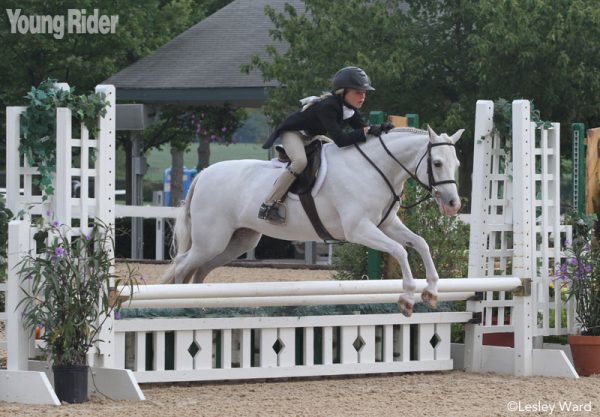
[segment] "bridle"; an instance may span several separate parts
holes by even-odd
[[[427,190],[427,194],[415,203],[407,206],[400,205],[401,208],[406,209],[414,207],[432,196],[432,192],[439,192],[436,186],[444,184],[456,184],[456,181],[453,179],[437,181],[434,177],[431,156],[431,148],[439,146],[454,146],[454,143],[449,142],[437,143],[433,143],[429,142],[426,150],[419,160],[415,169],[414,173],[412,172],[393,155],[382,139],[380,134],[378,138],[381,145],[389,156],[400,166],[423,188]],[[358,145],[354,144],[356,148],[365,159],[369,162],[385,181],[393,196],[393,198],[384,216],[377,226],[379,227],[387,218],[396,203],[400,202],[401,198],[395,191],[390,181],[374,162],[370,159]],[[427,155],[427,166],[428,184],[423,183],[418,177],[417,174],[419,167]]]

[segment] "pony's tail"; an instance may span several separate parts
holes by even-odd
[[[192,242],[191,239],[191,229],[190,224],[191,220],[190,213],[190,205],[193,195],[196,183],[200,175],[196,175],[190,186],[189,191],[184,203],[178,208],[178,210],[173,231],[173,236],[170,249],[170,254],[173,259],[188,251],[191,247]]]
[[[170,255],[173,260],[173,262],[163,276],[162,283],[174,282],[174,271],[180,257],[190,249],[192,244],[191,235],[191,227],[190,206],[196,183],[200,175],[199,173],[191,183],[188,194],[183,204],[178,207],[175,222],[173,229],[173,235],[170,247]]]

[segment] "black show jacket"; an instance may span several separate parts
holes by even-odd
[[[264,150],[270,148],[283,131],[305,131],[309,136],[326,135],[332,139],[339,147],[347,146],[366,141],[363,129],[366,125],[358,111],[350,118],[343,120],[343,98],[338,95],[331,95],[312,105],[305,110],[296,112],[289,116],[275,131],[268,139],[263,146]],[[346,124],[355,130],[344,132],[343,128]]]

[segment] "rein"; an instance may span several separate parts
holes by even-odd
[[[431,197],[431,192],[437,190],[436,185],[448,184],[452,183],[456,184],[456,180],[448,180],[436,181],[433,175],[431,156],[431,148],[438,146],[454,146],[454,144],[446,142],[433,144],[429,142],[426,151],[419,160],[415,169],[415,173],[412,172],[393,155],[382,139],[381,135],[378,136],[379,141],[386,152],[390,157],[408,173],[410,177],[416,181],[419,185],[427,191],[427,195],[416,202],[407,206],[401,204],[400,207],[404,209],[408,209],[416,206]],[[381,221],[377,224],[378,228],[388,217],[395,204],[401,200],[400,196],[396,193],[390,181],[371,159],[367,156],[361,148],[355,143],[354,145],[361,155],[368,161],[384,180],[393,195],[393,198]],[[429,184],[423,183],[416,174],[420,165],[424,159],[427,155],[427,171]]]

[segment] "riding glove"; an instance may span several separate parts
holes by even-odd
[[[388,132],[395,127],[393,124],[387,122],[379,125],[373,125],[369,126],[369,128],[368,133],[375,136],[379,136],[383,133],[387,133]]]

